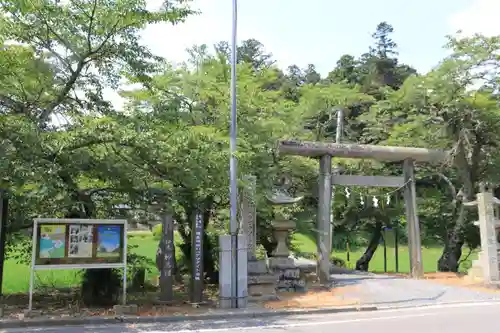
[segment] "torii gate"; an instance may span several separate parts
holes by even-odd
[[[321,283],[326,284],[330,282],[330,268],[329,255],[332,249],[332,232],[331,213],[332,185],[370,186],[387,187],[400,187],[405,186],[404,194],[406,215],[408,231],[411,277],[418,278],[423,277],[420,230],[416,202],[416,194],[414,176],[414,162],[437,163],[443,163],[450,153],[443,150],[407,147],[399,147],[368,145],[346,144],[285,140],[281,140],[278,144],[278,152],[283,154],[294,155],[316,158],[320,158],[319,175],[319,196],[317,229],[319,230],[317,242],[319,258],[319,277]],[[332,173],[332,157],[353,158],[367,158],[382,161],[403,161],[403,177],[372,176],[358,176],[338,175]]]

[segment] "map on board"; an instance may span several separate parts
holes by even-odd
[[[40,227],[40,234],[39,257],[42,258],[65,258],[65,247],[66,229],[66,225],[45,225]]]

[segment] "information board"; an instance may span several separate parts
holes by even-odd
[[[34,239],[37,245],[34,249],[35,255],[35,265],[40,266],[55,265],[59,266],[74,265],[84,266],[88,265],[92,266],[104,264],[117,264],[122,265],[124,261],[125,239],[125,223],[115,220],[97,220],[91,223],[86,220],[78,220],[80,223],[73,221],[66,223],[61,223],[60,220],[48,220],[37,223],[36,234],[36,240]],[[36,267],[40,270],[44,267]]]
[[[127,220],[64,219],[39,218],[34,220],[32,246],[32,262],[30,282],[30,292],[29,307],[31,311],[34,277],[34,270],[70,269],[122,268],[124,272],[123,277],[123,300],[125,304],[126,294],[126,278]]]

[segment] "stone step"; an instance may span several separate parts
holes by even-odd
[[[248,274],[251,275],[267,274],[269,273],[269,269],[267,260],[252,260],[248,261]]]
[[[247,280],[248,285],[257,285],[270,284],[274,284],[278,281],[278,276],[275,274],[263,274],[259,275],[249,275]]]
[[[297,268],[295,261],[293,258],[285,257],[273,257],[269,258],[269,267],[273,270],[279,269],[278,270],[290,268]]]
[[[265,285],[248,285],[248,295],[252,297],[272,297],[277,294],[276,293],[276,288],[275,284],[269,284]]]

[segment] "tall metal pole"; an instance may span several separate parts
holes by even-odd
[[[332,166],[331,162],[332,158],[330,155],[323,155],[320,160],[319,173],[318,213],[318,227],[319,231],[317,244],[319,256],[318,269],[320,284],[326,286],[330,284],[330,263],[329,256],[331,252],[332,234],[331,215],[332,193]]]
[[[0,298],[2,301],[0,304],[0,307],[3,306],[3,276],[5,259],[5,253],[6,237],[8,214],[8,195],[6,190],[2,189],[0,191]]]
[[[335,142],[338,144],[342,143],[341,142],[343,132],[344,110],[340,108],[337,111],[336,137],[336,138]],[[332,206],[330,224],[330,243],[329,241],[330,246],[328,250],[330,255],[331,251],[332,253],[333,235],[333,208],[335,193],[335,188],[336,187],[332,186]],[[337,171],[334,173],[338,174],[341,172]]]
[[[323,238],[318,242],[320,249],[321,256],[320,269],[320,280],[322,284],[327,284],[330,280],[330,262],[329,257],[332,252],[333,238],[333,200],[335,192],[335,187],[331,185],[332,169],[331,164],[332,160],[331,156],[325,156],[327,155],[321,157],[320,166],[320,194],[320,198],[319,202],[320,208],[320,225],[322,225],[319,230],[323,231]],[[342,109],[337,109],[336,143],[341,143],[343,128],[344,113]],[[328,205],[330,206],[322,208],[321,205]],[[340,171],[334,171],[335,175]]]
[[[343,124],[344,114],[343,109],[338,109],[337,114],[337,119],[336,138],[336,143],[340,144],[341,142],[342,135],[343,131]]]
[[[404,191],[406,215],[408,231],[408,243],[409,243],[411,275],[412,278],[419,278],[423,277],[423,267],[421,251],[421,244],[420,229],[417,211],[415,182],[414,169],[414,161],[410,159],[406,159],[403,163],[403,173],[405,184],[405,191]]]
[[[232,32],[231,55],[231,116],[230,139],[230,228],[232,251],[231,262],[232,264],[231,277],[232,295],[231,308],[238,308],[238,266],[238,257],[237,253],[238,249],[238,239],[237,202],[237,163],[235,154],[237,145],[237,108],[236,89],[237,41],[237,0],[232,0]]]

